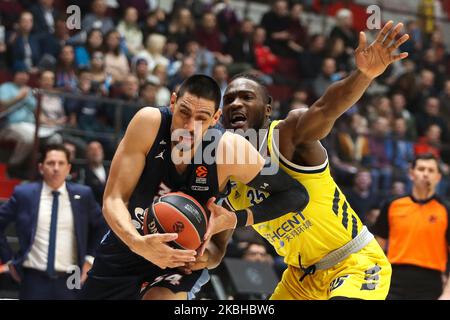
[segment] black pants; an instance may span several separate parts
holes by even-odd
[[[61,274],[59,277],[51,278],[44,272],[27,268],[23,268],[23,277],[20,286],[19,299],[24,300],[76,300],[80,290],[74,289],[69,289],[67,285],[67,279],[71,274]]]
[[[443,287],[442,286],[442,279],[440,271],[423,268],[411,265],[392,265],[392,272],[391,285],[387,300],[436,300],[441,295]]]
[[[164,287],[170,289],[173,293],[182,292],[188,292],[188,298],[193,298],[200,289],[209,279],[209,275],[207,270],[198,270],[189,275],[184,274],[177,269],[162,269],[134,253],[111,232],[110,232],[102,242],[96,256],[93,267],[88,273],[88,278],[81,291],[80,295],[80,299],[85,300],[133,300],[140,299],[145,290],[155,287]]]

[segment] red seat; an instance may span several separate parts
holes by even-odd
[[[7,70],[0,70],[0,84],[7,82],[12,81],[13,77],[12,73]]]

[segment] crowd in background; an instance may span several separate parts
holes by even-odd
[[[72,152],[72,157],[88,159],[86,167],[73,166],[70,179],[91,185],[100,203],[108,171],[102,160],[111,160],[117,141],[97,134],[123,132],[133,115],[143,106],[169,106],[171,93],[188,77],[196,73],[208,74],[216,79],[223,92],[231,76],[243,72],[253,73],[267,85],[273,97],[273,119],[284,118],[290,110],[308,106],[321,96],[332,83],[341,79],[354,70],[353,52],[358,44],[358,32],[354,26],[354,16],[350,10],[342,9],[335,14],[336,24],[329,33],[312,33],[303,18],[303,13],[314,11],[310,1],[275,1],[258,22],[240,16],[229,1],[174,0],[172,11],[167,12],[157,6],[155,1],[137,0],[109,1],[103,0],[77,1],[82,13],[81,30],[68,30],[65,9],[68,1],[47,0],[31,1],[0,0],[0,67],[3,74],[9,74],[9,80],[0,84],[0,111],[22,105],[0,121],[0,139],[16,141],[9,162],[11,175],[18,174],[28,165],[34,142],[36,99],[29,87],[42,88],[39,136],[43,143],[64,142]],[[438,22],[432,29],[424,27],[419,17],[415,20],[404,21],[406,31],[412,38],[399,49],[409,53],[409,58],[390,67],[371,87],[361,100],[338,120],[332,133],[322,142],[327,149],[333,174],[339,185],[345,189],[349,202],[365,223],[371,225],[375,223],[380,205],[387,197],[407,193],[411,187],[408,177],[409,164],[416,154],[431,153],[440,159],[443,176],[437,193],[444,198],[450,197],[450,151],[449,147],[450,103],[450,55]],[[55,96],[50,92],[60,92],[89,96],[119,99],[125,107],[118,117],[113,100],[80,100],[72,96]],[[245,257],[244,245],[237,243],[230,254]],[[257,253],[264,259],[273,264],[273,259],[266,258],[266,253]],[[251,244],[245,236],[234,238]]]

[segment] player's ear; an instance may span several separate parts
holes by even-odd
[[[268,101],[266,105],[266,116],[270,116],[272,112],[272,102],[273,100],[271,96],[268,96]]]
[[[174,92],[173,92],[170,99],[170,109],[173,114],[174,111],[175,105],[177,98],[177,94]]]
[[[215,113],[213,116],[212,125],[212,126],[216,125],[220,118],[222,114],[222,110],[219,108]]]
[[[42,175],[43,175],[43,164],[41,163],[38,164],[39,173]]]

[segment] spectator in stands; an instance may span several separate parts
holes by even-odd
[[[184,9],[189,9],[192,13],[192,15],[195,21],[199,21],[204,13],[206,8],[206,4],[201,0],[174,0],[172,8],[172,15],[176,15],[176,13]]]
[[[92,54],[96,51],[101,51],[103,46],[103,35],[100,29],[96,29],[94,28],[88,33],[86,43],[84,46],[79,46],[75,48],[75,56],[76,64],[78,68],[86,68],[90,67],[90,62],[92,58]]]
[[[444,120],[442,115],[440,112],[440,100],[436,97],[430,97],[426,99],[426,100],[423,112],[419,113],[416,122],[419,136],[423,136],[426,130],[431,124],[435,124],[439,126],[441,130],[441,137],[447,141],[449,141],[448,133],[449,133],[446,121]]]
[[[323,60],[321,69],[321,73],[318,74],[313,83],[313,90],[316,97],[320,97],[332,83],[341,79],[341,75],[336,72],[336,61],[332,58],[327,58]]]
[[[143,106],[159,107],[161,105],[158,105],[156,98],[157,93],[158,89],[158,86],[153,83],[147,81],[144,84],[140,85],[139,94],[140,100],[140,104]]]
[[[450,127],[450,78],[445,81],[444,85],[444,89],[442,91],[440,98],[441,112],[443,117],[447,124],[447,127]]]
[[[225,65],[219,63],[213,66],[212,77],[218,84],[221,90],[223,96],[228,83],[229,74],[228,76],[228,71]]]
[[[415,92],[415,96],[412,102],[408,104],[410,106],[409,110],[415,114],[416,114],[422,111],[422,106],[426,105],[426,100],[430,97],[438,96],[437,90],[435,88],[435,74],[429,70],[425,69],[420,72],[420,77]]]
[[[177,72],[181,65],[181,61],[183,57],[183,55],[179,50],[179,46],[177,42],[176,43],[176,39],[171,36],[167,39],[166,45],[164,49],[164,56],[168,59],[169,63],[166,69],[166,72],[168,76],[173,76]]]
[[[159,8],[148,13],[148,14],[143,25],[140,29],[142,30],[143,34],[143,39],[147,39],[150,34],[157,33],[165,35],[168,33],[168,28],[166,19],[166,15],[165,11]]]
[[[402,52],[409,52],[409,58],[416,61],[420,58],[419,54],[423,47],[423,37],[422,32],[420,28],[415,20],[411,20],[406,22],[405,27],[405,33],[410,34],[410,39],[399,47]]]
[[[170,79],[169,80],[169,84],[168,86],[169,90],[173,91],[177,85],[181,84],[184,80],[196,73],[197,66],[196,65],[195,60],[191,57],[186,57],[182,59],[182,64],[178,72]]]
[[[54,8],[54,0],[39,0],[35,5],[31,7],[30,11],[33,15],[33,19],[34,23],[32,32],[36,34],[43,34],[41,35],[50,34],[54,34],[56,25],[55,22],[60,13]]]
[[[290,21],[289,25],[288,32],[290,36],[288,43],[288,45],[292,52],[292,54],[302,52],[305,48],[308,36],[308,29],[301,20],[301,16],[303,12],[303,4],[296,2],[292,2],[289,15]]]
[[[105,35],[105,39],[104,43],[105,47],[105,69],[106,73],[112,76],[112,81],[115,83],[123,81],[130,72],[128,61],[126,55],[121,51],[120,42],[120,36],[119,32],[115,30],[111,30]]]
[[[425,154],[416,158],[412,163],[410,174],[410,178],[413,184],[412,192],[408,195],[387,202],[383,207],[374,229],[377,240],[386,251],[393,270],[390,291],[387,299],[402,299],[414,300],[423,299],[430,300],[439,298],[443,291],[442,273],[446,272],[450,239],[449,216],[448,208],[436,194],[436,187],[441,178],[438,160],[433,155]]]
[[[409,169],[409,166],[414,157],[414,146],[412,141],[407,138],[407,127],[405,119],[400,117],[394,120],[393,141],[393,157],[392,161],[395,170],[394,174],[396,178],[402,181],[406,181]]]
[[[147,39],[146,44],[146,48],[138,53],[134,58],[136,60],[142,58],[147,60],[149,71],[153,70],[156,65],[159,64],[166,66],[169,64],[169,60],[163,55],[164,51],[164,48],[166,44],[166,37],[162,35],[158,34],[151,34]]]
[[[391,197],[395,197],[402,196],[406,194],[407,188],[406,183],[402,181],[394,180],[396,181],[393,181],[391,190],[390,195]]]
[[[74,98],[68,98],[65,103],[67,112],[69,116],[69,122],[72,127],[80,129],[88,133],[93,133],[102,129],[97,119],[99,106],[95,100],[82,100]],[[82,96],[87,96],[95,94],[94,90],[92,87],[92,74],[85,70],[79,72],[79,80],[77,90],[73,92]]]
[[[122,94],[118,98],[124,101],[124,109],[123,109],[121,126],[124,131],[131,120],[136,113],[142,106],[139,101],[139,85],[137,77],[133,75],[128,75],[125,79],[122,86]],[[111,113],[114,112],[113,108],[109,108],[107,112],[109,113],[109,122],[112,126],[115,115]]]
[[[107,96],[109,93],[110,88],[114,83],[112,76],[107,74],[105,67],[104,54],[100,51],[95,51],[92,55],[89,72],[90,72],[93,89],[93,91],[101,94]]]
[[[36,101],[30,89],[27,85],[29,80],[29,74],[23,69],[18,69],[14,74],[14,78],[13,82],[7,82],[0,85],[0,109],[3,111],[9,108],[13,108],[4,121],[0,126],[0,139],[3,141],[12,141],[15,143],[14,150],[9,159],[10,170],[13,171],[21,165],[32,151],[34,142],[35,128],[35,115]]]
[[[76,90],[78,80],[76,74],[75,59],[74,48],[70,45],[65,45],[60,52],[57,66],[56,71],[56,78],[55,87],[63,89],[61,90],[72,92]]]
[[[8,32],[14,30],[16,24],[19,20],[20,16],[24,10],[23,4],[18,1],[4,0],[0,0],[0,18],[1,22],[5,27]]]
[[[52,34],[48,34],[41,39],[41,46],[43,54],[48,54],[55,58],[59,57],[61,51],[64,46],[70,43],[71,45],[70,38],[70,33],[66,23],[66,16],[58,16],[55,21],[55,32]]]
[[[391,95],[391,100],[393,115],[396,118],[403,118],[406,123],[406,128],[407,126],[405,138],[412,141],[412,140],[416,139],[417,135],[416,123],[414,115],[406,109],[407,103],[405,96],[402,93],[398,92]]]
[[[358,34],[353,27],[353,13],[349,10],[344,8],[337,11],[336,15],[336,19],[337,25],[333,29],[330,34],[329,39],[337,38],[341,38],[344,42],[345,48],[347,53],[351,54],[358,45]]]
[[[268,253],[266,248],[263,243],[260,242],[262,241],[255,241],[253,242],[249,242],[245,244],[247,245],[243,248],[242,259],[246,261],[255,262],[268,263],[266,264],[272,265],[274,264],[274,260],[272,256]]]
[[[38,71],[37,67],[40,61],[42,54],[42,52],[38,36],[31,34],[33,26],[33,17],[31,13],[27,11],[23,11],[20,17],[18,30],[13,37],[14,39],[8,46],[11,50],[14,68],[26,68],[26,70],[32,73],[36,73]]]
[[[325,36],[320,34],[316,34],[311,36],[307,49],[299,55],[299,61],[300,65],[301,75],[304,80],[305,84],[310,85],[317,76],[317,71],[321,69],[325,55],[325,48],[326,40]]]
[[[442,129],[436,124],[432,124],[425,130],[425,135],[420,137],[417,141],[414,146],[414,151],[415,155],[426,154],[433,154],[436,158],[440,159],[441,149],[442,145],[441,140]]]
[[[117,29],[121,36],[125,42],[129,57],[133,56],[139,52],[143,47],[143,34],[138,24],[138,12],[136,8],[132,7],[128,7],[125,11],[123,18],[119,23]]]
[[[196,65],[197,67],[195,72],[205,74],[211,77],[213,70],[213,68],[216,62],[216,59],[213,53],[206,48],[200,46],[198,42],[193,40],[186,43],[186,48],[185,57],[190,57],[195,60]]]
[[[3,25],[1,19],[0,22],[0,68],[2,69],[6,69],[7,63],[7,55],[6,36],[6,32],[5,25]]]
[[[66,176],[66,181],[68,181],[76,183],[80,183],[80,169],[79,165],[74,163],[77,157],[77,150],[76,146],[72,143],[68,142],[64,142],[63,144],[66,149],[69,153],[69,163],[71,163],[71,168],[69,173],[67,177]]]
[[[346,192],[346,197],[350,205],[354,210],[357,214],[363,223],[365,223],[369,215],[371,210],[375,208],[379,205],[379,199],[378,192],[373,190],[372,185],[372,179],[371,175],[370,170],[366,169],[359,169],[355,176],[353,180],[353,188]]]
[[[119,8],[120,12],[126,12],[127,9],[131,7],[135,8],[137,13],[139,14],[139,20],[144,20],[146,16],[146,15],[149,11],[153,11],[158,9],[159,2],[155,1],[141,0],[123,0],[119,1],[116,2],[119,2]]]
[[[147,60],[143,58],[139,58],[135,61],[133,73],[138,79],[139,83],[140,86],[144,84],[148,81],[149,75],[150,73]]]
[[[112,19],[106,15],[108,8],[105,0],[93,0],[91,8],[93,13],[88,13],[83,19],[81,23],[84,32],[90,32],[92,28],[100,29],[103,34],[107,33],[114,28],[114,23]]]
[[[109,168],[104,166],[103,162],[104,160],[104,154],[103,147],[100,142],[96,141],[91,141],[88,145],[86,149],[86,156],[87,164],[84,168],[83,172],[84,178],[83,184],[87,185],[92,189],[95,199],[101,207],[103,203],[103,195],[109,171]]]
[[[393,150],[392,145],[392,141],[390,137],[391,129],[388,119],[380,116],[373,124],[371,130],[371,136],[369,137],[370,165],[373,183],[373,191],[380,190],[383,192],[387,192],[391,186],[393,170],[392,163],[392,156]]]
[[[272,9],[263,15],[260,25],[267,31],[267,43],[271,50],[277,55],[285,57],[292,56],[292,51],[289,46],[289,41],[291,41],[291,36],[289,31],[291,20],[289,14],[288,2],[285,0],[277,0],[273,2]]]
[[[359,165],[368,165],[370,153],[369,148],[369,141],[367,137],[368,129],[367,120],[357,112],[351,116],[349,124],[345,123],[337,132],[335,136],[334,146],[331,151],[333,151],[330,158],[338,181],[350,181],[352,176],[357,173]]]
[[[331,58],[332,58],[336,61],[337,71],[340,72],[343,76],[352,69],[351,64],[350,56],[346,51],[344,39],[337,37],[330,39],[328,43],[327,51],[326,55]]]
[[[155,81],[154,82],[158,87],[158,89],[156,95],[156,105],[161,106],[168,106],[170,102],[171,93],[169,89],[167,87],[167,70],[165,66],[161,65],[157,65],[154,69],[152,75],[153,76]]]
[[[244,19],[241,23],[240,28],[233,37],[229,38],[227,44],[224,49],[226,53],[230,54],[233,59],[233,63],[230,67],[237,70],[231,74],[235,74],[246,71],[254,66],[256,62],[254,53],[253,48],[253,40],[254,24],[252,20],[248,19]]]
[[[217,24],[220,31],[226,38],[226,39],[230,39],[231,37],[235,36],[236,30],[240,22],[237,14],[230,2],[230,0],[217,0],[213,7],[212,11],[215,15],[217,19]]]
[[[91,188],[64,181],[70,171],[69,154],[63,145],[51,145],[45,151],[40,160],[39,169],[43,177],[43,181],[22,185],[16,188],[10,200],[0,207],[0,258],[9,264],[11,276],[20,283],[20,299],[28,300],[43,299],[76,299],[78,290],[69,288],[67,284],[68,278],[73,272],[73,266],[78,266],[82,271],[81,283],[85,282],[87,271],[91,268],[95,250],[106,230],[100,207],[95,201]],[[14,254],[8,243],[4,232],[7,226],[15,221],[15,228],[19,241],[19,251]]]
[[[253,38],[253,46],[254,54],[256,61],[256,66],[258,70],[267,75],[273,74],[279,62],[279,60],[275,54],[271,50],[268,46],[265,45],[266,39],[266,30],[262,27],[256,27],[254,31]]]
[[[207,49],[212,52],[219,54],[222,52],[223,43],[225,39],[223,34],[221,34],[217,26],[217,20],[215,15],[211,12],[205,12],[202,17],[201,24],[197,28],[195,33],[195,37],[199,44]]]
[[[168,34],[176,39],[177,43],[179,44],[179,48],[180,52],[184,52],[187,42],[194,38],[195,26],[195,22],[193,18],[190,10],[186,8],[181,8],[178,10],[174,11],[174,15],[168,27]]]
[[[63,104],[63,100],[54,89],[55,79],[55,75],[53,71],[48,70],[42,72],[39,79],[40,88],[44,91],[41,97],[41,104],[40,123],[43,130],[48,130],[50,136],[55,135],[53,143],[62,143],[62,137],[56,134],[68,121]]]

